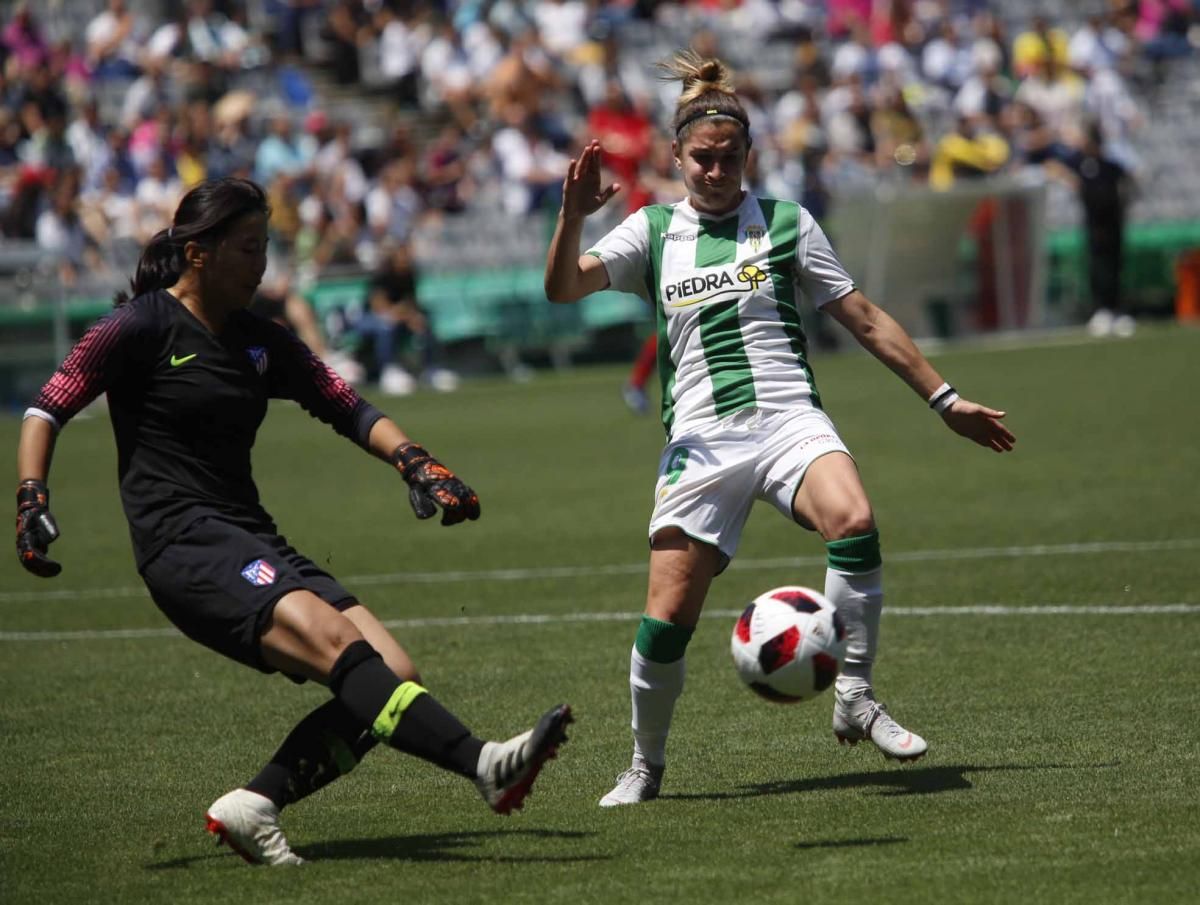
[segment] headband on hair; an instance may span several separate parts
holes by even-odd
[[[676,137],[678,137],[686,127],[697,120],[707,117],[718,116],[725,116],[734,119],[740,123],[745,131],[748,139],[750,134],[750,128],[748,119],[736,112],[722,111],[711,107],[699,109],[680,123],[676,130]]]

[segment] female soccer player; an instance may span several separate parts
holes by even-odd
[[[156,604],[185,635],[243,664],[325,684],[334,696],[294,727],[270,762],[249,783],[217,799],[206,812],[207,828],[252,863],[300,864],[277,824],[280,811],[349,771],[378,741],[473,779],[487,803],[500,814],[520,807],[544,761],[564,742],[571,709],[564,705],[549,710],[535,728],[503,743],[481,741],[422,687],[410,657],[372,613],[338,582],[290,546],[261,504],[251,473],[251,450],[269,398],[288,398],[400,471],[418,519],[430,518],[441,508],[444,526],[480,517],[477,494],[327,367],[284,327],[246,311],[266,267],[268,205],[262,189],[250,181],[228,178],[201,183],[181,200],[170,228],[155,235],[140,258],[131,296],[119,293],[115,309],[86,332],[25,414],[18,451],[17,550],[22,565],[37,576],[52,577],[62,568],[47,556],[47,545],[58,536],[46,484],[56,437],[67,421],[100,393],[106,391],[118,449],[120,489],[139,570]]]
[[[598,144],[592,141],[567,168],[560,216],[548,254],[544,286],[551,301],[569,302],[610,286],[643,295],[656,309],[663,420],[668,438],[660,462],[649,534],[651,548],[647,602],[631,655],[633,760],[600,806],[640,803],[657,797],[663,775],[667,733],[684,681],[684,656],[712,580],[732,558],[754,499],[768,500],[786,517],[823,536],[829,555],[824,594],[841,610],[847,624],[848,650],[844,672],[837,680],[832,729],[842,743],[870,739],[886,756],[911,761],[926,752],[926,741],[901,727],[875,698],[872,682],[882,599],[880,541],[873,514],[854,462],[825,412],[815,386],[797,310],[797,290],[844,325],[857,340],[926,400],[952,430],[996,452],[1011,450],[1015,438],[1001,422],[1004,413],[965,400],[946,384],[897,323],[856,289],[809,212],[794,202],[753,197],[740,186],[750,146],[749,122],[722,63],[686,51],[663,65],[669,76],[684,83],[674,118],[673,153],[689,195],[677,204],[646,206],[629,217],[580,257],[582,221],[612,198],[621,186],[600,184]]]

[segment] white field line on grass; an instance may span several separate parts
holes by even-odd
[[[1017,605],[989,604],[934,606],[885,606],[885,616],[1039,616],[1200,614],[1200,604],[1174,603],[1156,603],[1144,605],[1061,604]],[[518,614],[483,616],[428,617],[383,620],[383,625],[390,629],[416,629],[440,627],[476,627],[506,625],[539,625],[594,622],[636,622],[642,613],[625,611],[548,614]],[[135,629],[0,632],[0,642],[35,642],[39,641],[106,640],[183,637],[176,629],[167,627]],[[742,610],[713,609],[702,612],[702,618],[734,619]]]
[[[1200,537],[1152,541],[1129,541],[1083,542],[1049,545],[939,549],[886,552],[885,561],[891,563],[950,561],[1125,553],[1164,552],[1200,549]],[[380,573],[346,576],[339,579],[348,586],[378,586],[412,584],[434,584],[481,581],[522,581],[585,578],[644,574],[648,565],[644,562],[634,563],[582,566],[552,566],[510,569]],[[0,592],[0,604],[68,600],[124,599],[146,597],[148,592],[141,585],[109,588]],[[797,568],[825,565],[825,556],[790,557],[734,560],[728,568],[735,571]]]

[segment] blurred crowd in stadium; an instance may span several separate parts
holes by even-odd
[[[1125,0],[1068,5],[952,0],[698,0],[678,4],[640,0],[242,0],[59,0],[5,5],[0,46],[0,226],[5,241],[31,240],[60,254],[59,277],[67,284],[129,273],[141,242],[164,226],[182,192],[206,176],[243,175],[259,180],[270,192],[275,265],[263,289],[281,298],[339,267],[381,274],[375,284],[405,291],[395,268],[438,257],[500,267],[514,250],[501,242],[449,249],[421,243],[449,219],[503,225],[537,211],[554,210],[567,160],[586,138],[600,138],[627,209],[682,197],[663,132],[678,90],[655,79],[651,63],[686,44],[732,62],[753,123],[752,187],[763,194],[798,199],[820,219],[840,187],[883,179],[921,181],[942,189],[957,180],[1056,162],[1069,168],[1090,130],[1122,170],[1137,174],[1140,98],[1151,92],[1168,60],[1193,53],[1198,5],[1188,0]],[[1067,12],[1059,22],[1033,14],[1035,8]],[[395,250],[414,242],[416,256]]]

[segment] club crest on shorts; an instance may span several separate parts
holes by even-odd
[[[260,346],[255,346],[245,349],[258,374],[261,375],[265,374],[268,366],[268,357],[267,348]]]
[[[241,576],[253,585],[261,587],[271,585],[276,579],[276,569],[266,561],[260,558],[250,563],[241,570]]]

